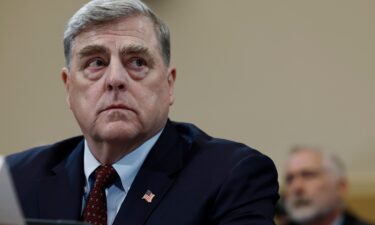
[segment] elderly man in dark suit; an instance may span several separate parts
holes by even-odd
[[[370,225],[359,219],[345,209],[344,202],[344,198],[347,188],[347,180],[344,166],[337,156],[314,147],[298,146],[293,149],[288,159],[287,163],[285,179],[285,206],[287,213],[293,224],[314,225]]]
[[[273,162],[266,156],[242,144],[211,137],[192,124],[171,122],[168,118],[169,108],[174,102],[174,86],[177,70],[170,64],[170,44],[168,28],[146,5],[137,0],[94,0],[82,7],[69,21],[64,36],[66,66],[62,71],[62,77],[67,93],[67,102],[81,129],[83,136],[71,138],[48,146],[39,147],[7,157],[25,217],[33,218],[82,220],[92,224],[137,225],[273,225],[274,205],[278,198],[277,174]]]

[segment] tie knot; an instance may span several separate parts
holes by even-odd
[[[110,165],[100,165],[95,171],[95,182],[94,186],[98,187],[97,188],[104,189],[108,187],[114,183],[118,176],[118,175],[115,169]]]

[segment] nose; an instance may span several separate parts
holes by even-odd
[[[105,86],[106,90],[111,91],[122,91],[126,89],[128,76],[127,77],[127,72],[120,60],[114,59],[112,59],[108,67],[107,73],[106,76],[106,82]]]
[[[289,185],[291,186],[289,187],[290,191],[296,194],[302,194],[304,191],[304,185],[305,187],[303,179],[300,177],[296,177]]]

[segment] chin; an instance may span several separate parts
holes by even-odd
[[[317,209],[311,206],[307,207],[304,207],[296,208],[292,210],[290,210],[290,215],[293,221],[299,223],[306,223],[312,221],[313,221],[318,217],[318,213],[319,214]]]
[[[126,141],[134,139],[136,139],[139,134],[140,136],[139,127],[136,126],[122,121],[118,121],[116,122],[112,122],[101,129],[98,132],[97,136],[103,141],[107,141],[109,142],[114,141],[118,142],[119,141]]]

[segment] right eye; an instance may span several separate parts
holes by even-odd
[[[95,58],[91,60],[87,63],[87,64],[86,68],[93,69],[95,70],[100,69],[106,66],[106,62],[103,59],[99,58]]]
[[[87,62],[83,64],[84,66],[82,67],[83,73],[88,79],[95,80],[99,79],[103,74],[108,64],[107,61],[102,58],[98,57],[97,57],[87,60]]]
[[[294,175],[292,175],[288,174],[285,179],[286,183],[289,184],[293,181],[294,177]]]

